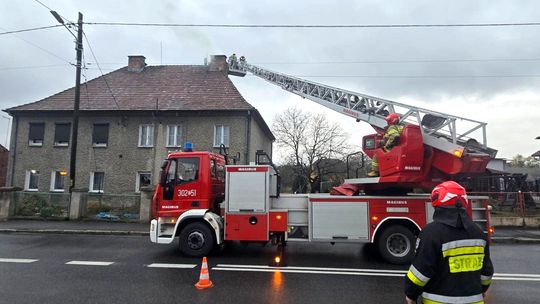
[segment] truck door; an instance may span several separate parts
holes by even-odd
[[[199,197],[203,192],[200,181],[200,157],[181,157],[183,158],[171,159],[169,162],[166,181],[163,192],[163,203],[160,207],[160,211],[185,211],[189,209],[205,208]]]

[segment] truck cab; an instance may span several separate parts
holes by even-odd
[[[219,212],[219,203],[224,199],[224,193],[225,161],[222,155],[206,152],[179,152],[170,154],[168,158],[162,162],[160,180],[154,195],[153,206],[153,217],[177,217],[188,210],[195,209],[208,209]]]

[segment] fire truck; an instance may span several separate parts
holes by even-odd
[[[171,153],[163,163],[159,182],[154,193],[152,207],[153,217],[150,228],[151,243],[170,244],[178,237],[180,250],[184,255],[198,257],[205,256],[230,241],[265,243],[275,245],[278,250],[273,265],[279,266],[284,264],[284,248],[288,242],[373,243],[382,257],[388,262],[396,264],[409,263],[414,253],[415,240],[421,229],[432,220],[433,209],[428,194],[411,194],[413,189],[429,190],[442,181],[484,172],[489,161],[495,156],[496,151],[486,145],[486,123],[476,121],[320,84],[268,70],[243,62],[228,71],[230,75],[243,76],[248,72],[282,88],[360,121],[364,121],[373,126],[375,133],[363,137],[362,146],[364,153],[371,157],[377,155],[380,165],[379,177],[346,179],[343,185],[334,189],[333,194],[280,194],[280,178],[278,170],[264,151],[256,151],[255,163],[247,165],[230,165],[226,153],[194,151],[189,147],[183,151]],[[384,119],[389,113],[399,113],[403,130],[398,143],[390,152],[384,153],[377,143],[382,137],[386,123]],[[470,216],[486,233],[490,234],[488,201],[486,197],[468,197]],[[472,137],[473,133],[479,133],[481,141]]]

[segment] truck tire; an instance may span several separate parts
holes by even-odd
[[[182,253],[187,256],[194,257],[202,257],[208,255],[213,249],[215,245],[215,239],[213,231],[205,224],[201,222],[194,222],[185,226],[182,230],[179,237],[179,248]]]
[[[383,230],[377,240],[377,247],[379,252],[383,259],[390,263],[401,265],[406,264],[411,262],[414,255],[416,238],[411,230],[405,227],[398,225],[394,225]]]

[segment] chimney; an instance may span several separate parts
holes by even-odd
[[[133,56],[128,56],[128,71],[131,72],[139,72],[143,71],[146,65],[145,61],[145,57],[141,55],[131,55]]]
[[[224,55],[212,55],[210,61],[209,70],[212,71],[221,71],[226,74],[228,73],[228,65],[226,59],[227,57]]]

